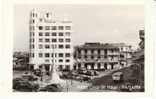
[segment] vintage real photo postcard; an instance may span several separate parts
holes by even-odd
[[[145,52],[145,23],[144,4],[98,4],[100,5],[92,4],[23,4],[16,4],[13,9],[14,19],[13,57],[12,72],[13,70],[12,87],[12,91],[15,92],[144,92],[145,90],[145,62],[144,58]]]

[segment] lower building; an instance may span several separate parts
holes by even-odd
[[[105,43],[107,44],[95,43],[86,43],[83,45],[79,46],[75,46],[74,56],[75,60],[74,64],[73,69],[83,69],[81,68],[96,70],[103,70],[119,68],[123,67],[127,65],[126,60],[127,57],[131,57],[129,56],[128,55],[126,51],[124,53],[123,48],[123,46],[122,45],[122,51],[121,48],[120,50],[121,46],[118,46],[123,44],[111,44]],[[126,56],[125,54],[126,52]]]

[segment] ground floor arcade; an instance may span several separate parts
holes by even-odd
[[[120,68],[120,66],[118,62],[103,62],[105,63],[101,62],[96,62],[98,63],[92,62],[88,62],[82,63],[84,62],[77,62],[79,63],[75,63],[73,67],[74,71],[75,70],[79,69],[84,68],[88,70],[90,69],[93,70],[108,70],[118,68]]]

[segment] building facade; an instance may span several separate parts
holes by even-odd
[[[116,44],[109,44],[93,43],[85,43],[85,44],[80,46],[76,46],[75,49],[74,56],[75,60],[73,69],[81,69],[81,68],[97,70],[105,70],[119,68],[123,67],[128,65],[126,59],[131,57],[129,51],[128,53],[128,49],[130,52],[131,47],[128,46],[122,43]]]
[[[73,51],[71,35],[72,35],[72,22],[66,19],[58,20],[54,17],[53,13],[49,12],[44,12],[33,10],[32,10],[30,14],[30,24],[29,22],[30,30],[30,62],[29,62],[31,70],[32,69],[43,68],[47,71],[50,71],[54,66],[60,70],[64,70],[64,69],[68,70],[72,69],[73,63],[73,54],[72,56]]]
[[[115,46],[119,48],[119,58],[120,66],[123,67],[131,65],[131,60],[133,52],[132,50],[132,46],[128,45],[124,43],[115,43],[111,45]]]
[[[144,43],[145,45],[144,41],[145,43],[144,38],[144,30],[139,30],[139,37],[141,41],[140,41],[139,45],[141,49],[144,49]]]

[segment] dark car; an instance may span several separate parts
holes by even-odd
[[[90,77],[86,76],[82,76],[82,80],[85,81],[90,81],[92,79]]]
[[[46,86],[42,88],[41,87],[39,91],[52,92],[61,92],[63,88],[62,88],[60,84],[51,84]]]
[[[123,73],[121,72],[116,72],[112,74],[112,80],[116,83],[124,81],[123,80]]]
[[[24,74],[23,76],[22,74],[22,78],[27,80],[30,81],[35,81],[39,79],[36,77],[36,76],[28,74]]]
[[[68,79],[68,74],[70,73],[66,72],[62,72],[62,75],[61,73],[60,78],[67,79]]]
[[[85,74],[89,76],[94,76],[94,72],[89,70],[85,73]]]
[[[80,74],[84,74],[88,71],[84,68],[80,69],[77,71],[79,75]]]
[[[42,76],[42,73],[40,69],[36,69],[35,71],[34,69],[34,75],[39,76],[39,77]]]
[[[39,87],[39,85],[34,83],[32,83],[24,79],[20,78],[17,78],[13,79],[13,89],[17,90],[15,91],[20,91],[29,92],[38,91]]]

